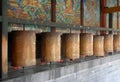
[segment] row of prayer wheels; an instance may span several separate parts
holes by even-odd
[[[116,35],[108,34],[103,36],[99,35],[94,35],[91,33],[80,33],[82,34],[76,33],[67,33],[61,34],[63,33],[49,32],[41,33],[37,34],[33,31],[13,31],[12,34],[12,65],[15,66],[20,66],[22,67],[27,66],[31,66],[36,64],[36,52],[39,53],[40,56],[43,61],[50,62],[57,62],[61,60],[61,58],[73,59],[77,59],[81,57],[79,56],[84,57],[93,55],[98,56],[104,56],[106,52],[107,53],[115,51],[120,51],[120,35]],[[37,48],[36,46],[37,43]]]

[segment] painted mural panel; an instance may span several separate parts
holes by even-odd
[[[112,7],[117,6],[117,0],[106,0],[107,4],[105,5],[108,7]]]
[[[100,26],[100,4],[98,0],[84,0],[84,25],[87,26]]]
[[[117,6],[117,0],[107,0],[107,2],[106,6],[108,7],[112,7]],[[113,13],[113,28],[115,28],[116,30],[117,26],[117,13]],[[107,27],[109,27],[109,15],[107,13]]]
[[[80,24],[80,0],[55,0],[57,1],[56,12],[56,19],[58,23],[74,24]]]
[[[27,19],[32,20],[30,19],[34,20],[39,19],[41,21],[50,21],[50,16],[51,16],[50,12],[51,0],[9,0],[9,3],[8,16],[11,17],[23,19]]]

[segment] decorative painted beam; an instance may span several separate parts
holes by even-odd
[[[70,28],[73,30],[88,30],[101,31],[113,31],[120,32],[120,30],[113,29],[100,27],[94,28],[96,27],[86,26],[82,26],[79,24],[66,24],[62,23],[48,22],[42,22],[38,20],[37,21],[27,20],[21,19],[9,18],[8,20],[10,21],[7,21],[11,24],[19,24],[32,25],[37,25],[40,27],[38,28],[46,27],[50,27],[61,28],[65,29]]]
[[[120,12],[120,6],[115,6],[117,7],[108,7],[110,8],[105,7],[104,9],[104,13],[109,13]]]

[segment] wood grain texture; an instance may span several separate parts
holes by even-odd
[[[81,33],[80,36],[80,55],[84,57],[87,56],[89,56],[93,55],[93,34],[91,33]]]
[[[35,33],[31,31],[16,31],[12,33],[13,37],[12,35],[12,46],[13,44],[12,49],[13,47],[12,52],[12,59],[13,61],[12,62],[13,66],[18,66],[22,67],[27,66],[31,66],[36,64],[36,57],[35,53],[36,55],[35,46],[35,39],[36,41]]]
[[[105,53],[113,52],[113,34],[106,34],[108,35],[104,35],[104,49]]]
[[[79,34],[77,33],[65,33],[67,34],[63,34],[62,37],[62,43],[64,43],[60,45],[63,46],[62,49],[62,56],[63,54],[65,58],[70,59],[78,59],[80,56],[80,52],[79,54],[80,49],[79,45],[80,47],[79,43],[80,44]]]
[[[94,37],[93,46],[93,50],[94,56],[104,56],[104,36],[96,35]]]
[[[7,53],[8,55],[7,50],[7,39],[3,34],[2,36],[2,71],[4,74],[8,72],[8,58]]]
[[[119,35],[114,35],[113,44],[114,51],[116,52],[120,51],[120,35],[118,34]]]
[[[61,34],[60,33],[52,32],[46,32],[41,34],[42,39],[41,43],[42,41],[41,45],[41,49],[42,59],[47,62],[55,62],[60,61],[61,57],[61,49],[60,51],[61,46],[60,43],[61,45],[61,40],[60,36]]]
[[[120,12],[120,6],[116,6],[116,7],[105,8],[104,11],[105,13],[109,13]]]

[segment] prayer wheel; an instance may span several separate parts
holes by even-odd
[[[62,50],[62,56],[63,54],[65,58],[70,59],[78,59],[80,57],[79,53],[80,55],[79,50],[80,47],[79,46],[80,42],[79,44],[80,41],[79,38],[79,34],[77,33],[65,33],[67,34],[63,34],[62,37],[62,43],[63,41],[62,47],[63,45]]]
[[[61,48],[60,50],[61,46],[61,36],[60,38],[61,33],[53,32],[44,32],[46,33],[42,33],[41,36],[41,52],[43,61],[48,62],[56,62],[61,60]]]
[[[32,31],[16,31],[12,32],[12,65],[15,66],[23,67],[27,66],[31,66],[36,64],[36,56],[35,53],[36,55],[35,48],[35,41],[36,43],[35,39],[36,41],[35,33]]]
[[[80,36],[80,54],[82,57],[89,56],[93,55],[93,34],[91,33],[81,33]]]
[[[112,53],[113,51],[113,35],[111,34],[106,34],[108,35],[104,35],[104,49],[105,53]]]
[[[120,51],[120,35],[114,35],[113,42],[113,47],[115,52],[116,52]]]
[[[104,36],[96,35],[95,34],[93,41],[94,39],[93,44],[93,50],[94,56],[104,56]]]

